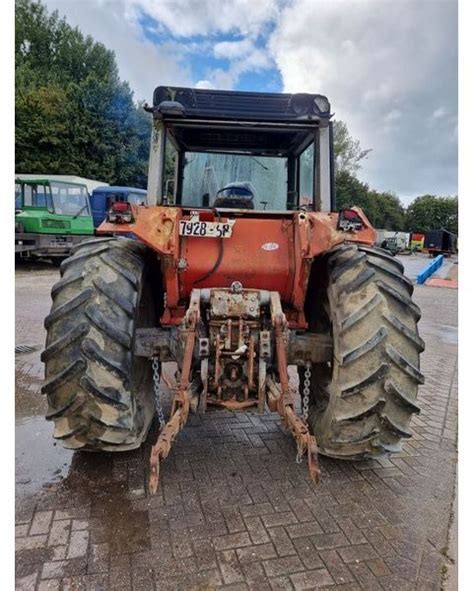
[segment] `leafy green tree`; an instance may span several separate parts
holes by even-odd
[[[458,231],[458,200],[457,196],[449,197],[439,197],[432,195],[424,195],[418,197],[408,206],[406,218],[407,228],[411,231],[417,231],[424,232],[443,228],[457,235]]]
[[[357,206],[361,208],[370,220],[374,227],[391,230],[402,231],[405,225],[405,214],[404,209],[398,197],[393,193],[370,190],[367,184],[360,181],[352,174],[346,170],[336,172],[336,208],[340,209],[348,207]]]
[[[394,193],[388,192],[378,192],[371,189],[367,195],[372,204],[372,216],[371,221],[376,228],[384,229],[388,230],[401,231],[405,229],[405,211],[402,204],[399,199]]]
[[[361,161],[365,159],[371,151],[371,149],[362,149],[359,141],[351,137],[347,126],[345,122],[335,119],[333,131],[334,151],[336,171],[345,171],[351,173],[355,173],[361,166]]]
[[[15,76],[16,80],[15,99],[16,121],[16,171],[56,174],[72,174],[99,179],[110,183],[146,187],[146,181],[151,119],[141,106],[134,104],[132,91],[127,83],[120,80],[114,53],[70,25],[54,11],[51,15],[40,2],[32,0],[16,0]]]
[[[368,196],[369,192],[369,188],[367,184],[360,181],[355,176],[346,170],[339,170],[336,174],[336,208],[339,209],[354,206],[362,207],[368,216],[369,214],[370,205]]]

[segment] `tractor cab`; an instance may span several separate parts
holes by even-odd
[[[275,212],[294,211],[302,208],[317,211],[334,209],[334,163],[332,143],[332,127],[329,102],[326,97],[316,94],[277,94],[163,87],[155,89],[153,106],[147,109],[152,112],[154,129],[152,139],[148,191],[148,204],[174,205],[194,209],[204,208],[231,209]]]
[[[17,177],[15,188],[15,252],[20,258],[31,257],[41,257],[52,258],[58,261],[68,255],[72,246],[94,233],[89,203],[89,197],[86,185],[77,183],[59,181],[46,178],[27,178]]]

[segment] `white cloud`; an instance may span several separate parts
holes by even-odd
[[[432,116],[434,119],[438,119],[446,115],[446,110],[443,108],[445,107],[439,107],[433,112]]]
[[[376,189],[393,190],[406,197],[425,192],[454,193],[457,188],[457,0],[89,0],[85,1],[45,0],[49,8],[58,10],[74,25],[115,51],[121,77],[129,81],[138,98],[150,101],[154,87],[163,84],[229,89],[237,86],[240,76],[247,72],[278,68],[286,92],[316,92],[328,95],[337,118],[345,120],[352,135],[365,147],[373,149],[358,175]],[[214,57],[228,61],[228,65],[194,74],[189,64],[191,54]],[[171,41],[157,45],[145,37],[142,15],[148,16],[147,32],[168,33]],[[222,35],[230,37],[223,42]]]
[[[185,60],[186,51],[181,44],[168,43],[158,46],[144,36],[143,30],[138,21],[137,3],[129,0],[91,0],[87,2],[72,2],[65,0],[45,0],[49,10],[57,9],[61,16],[65,16],[70,24],[78,27],[86,35],[91,35],[95,40],[103,43],[107,48],[115,51],[120,77],[129,82],[131,87],[135,92],[135,99],[151,101],[154,88],[162,84],[193,86],[192,73]]]
[[[249,38],[237,41],[226,41],[217,43],[214,47],[214,54],[216,58],[232,59],[237,59],[252,52],[254,46],[251,40]]]
[[[274,0],[137,0],[129,0],[163,25],[176,37],[204,36],[217,33],[232,33],[236,32],[254,37],[259,34],[267,23],[278,16],[278,2]]]
[[[406,196],[422,192],[452,192],[456,190],[457,153],[451,144],[448,150],[441,138],[452,133],[453,121],[446,122],[440,117],[431,129],[427,125],[441,103],[450,104],[455,113],[457,98],[457,5],[455,0],[400,0],[396,1],[368,0],[295,0],[281,11],[278,24],[270,39],[269,47],[280,71],[286,92],[320,92],[328,96],[336,116],[346,122],[352,135],[361,141],[362,147],[374,148],[359,175],[377,189],[394,190]]]
[[[248,38],[242,40],[220,42],[215,44],[213,50],[214,56],[219,59],[225,59],[229,61],[229,65],[227,69],[219,68],[209,69],[206,75],[215,88],[232,89],[237,83],[240,76],[245,73],[251,71],[260,71],[274,67],[275,65],[266,48],[258,47]]]
[[[213,89],[215,88],[213,84],[208,80],[200,80],[195,84],[195,88],[202,89]]]

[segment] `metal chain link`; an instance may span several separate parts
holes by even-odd
[[[155,401],[155,406],[159,422],[160,430],[164,427],[166,422],[165,419],[162,404],[162,400],[160,384],[160,365],[159,358],[155,356],[152,359],[153,381],[153,385]]]
[[[311,368],[312,370],[311,362],[306,362],[305,368],[303,385],[302,408],[303,418],[306,424],[307,423],[309,408],[310,387],[311,381]],[[298,441],[297,446],[296,464],[300,464],[303,459],[303,455],[304,451],[299,442]]]
[[[302,407],[303,418],[307,423],[309,408],[310,387],[311,383],[311,362],[307,362],[305,371],[304,376],[303,388]]]

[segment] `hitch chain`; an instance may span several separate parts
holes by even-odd
[[[308,420],[309,404],[310,391],[311,377],[311,362],[307,361],[305,368],[306,367],[304,374],[303,390],[302,405],[302,411],[304,420],[307,425]]]
[[[162,430],[166,423],[163,410],[162,401],[162,394],[160,386],[160,365],[159,358],[155,355],[152,359],[153,383],[154,394],[155,402],[155,406],[158,418],[159,423],[160,431]]]

